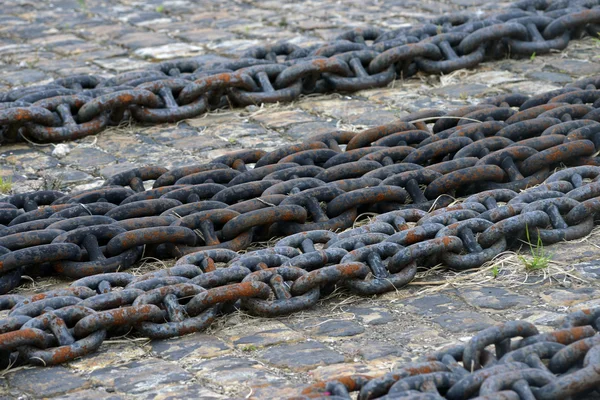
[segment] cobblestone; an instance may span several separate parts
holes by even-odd
[[[23,369],[7,376],[8,385],[13,389],[32,395],[43,397],[47,397],[59,395],[77,389],[85,389],[91,386],[89,382],[66,368],[59,366],[42,369]]]
[[[448,331],[456,333],[463,332],[471,333],[480,331],[493,325],[494,324],[494,320],[483,314],[470,311],[459,311],[455,312],[444,314],[434,318],[435,322]]]
[[[162,358],[170,360],[179,360],[187,357],[194,358],[210,358],[223,355],[231,352],[233,348],[216,337],[209,335],[195,334],[169,340],[151,342],[152,351]]]
[[[584,242],[555,244],[546,249],[557,264],[573,266],[574,277],[496,282],[489,271],[487,283],[427,292],[420,285],[371,299],[333,295],[305,313],[270,320],[238,314],[228,316],[207,332],[154,343],[131,337],[105,342],[99,352],[59,367],[10,370],[0,375],[0,398],[120,399],[231,398],[284,398],[298,393],[303,386],[316,380],[354,373],[378,374],[388,371],[396,361],[406,361],[499,322],[518,318],[552,329],[567,312],[599,303],[600,293],[597,236]],[[206,0],[99,1],[83,0],[15,0],[0,14],[0,92],[21,85],[42,84],[54,78],[77,73],[97,73],[105,76],[146,67],[155,62],[177,57],[202,54],[237,55],[255,44],[286,39],[304,46],[329,40],[350,27],[373,25],[391,29],[453,11],[495,9],[505,4],[486,0],[414,1],[362,1],[306,0],[302,1]],[[600,72],[597,39],[574,40],[565,51],[544,56],[484,63],[474,70],[456,72],[446,76],[419,75],[408,80],[395,81],[387,88],[368,90],[348,95],[307,96],[293,103],[220,110],[196,119],[156,126],[123,125],[94,136],[60,145],[13,144],[0,147],[0,177],[12,181],[12,191],[18,193],[42,188],[68,190],[100,186],[107,176],[140,165],[159,165],[169,168],[205,161],[234,149],[254,147],[267,150],[302,140],[306,134],[377,126],[426,107],[453,107],[478,102],[478,98],[498,93],[520,92],[531,95],[562,87],[567,82]],[[29,292],[67,285],[66,281],[51,280],[28,286]]]
[[[191,374],[175,364],[161,360],[145,359],[118,366],[109,366],[95,370],[90,375],[91,381],[97,385],[101,385],[112,391],[117,391],[129,394],[139,394],[162,385],[166,386],[176,384],[180,384],[188,381],[192,378]]]
[[[487,287],[480,290],[460,290],[461,297],[470,305],[478,308],[498,310],[505,310],[514,307],[524,307],[528,305],[530,300],[528,297],[519,295],[501,288]]]

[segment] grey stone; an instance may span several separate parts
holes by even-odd
[[[311,341],[294,344],[285,344],[270,347],[259,353],[258,357],[270,364],[278,367],[302,370],[311,369],[320,365],[326,365],[344,362],[344,356],[330,349],[318,342]]]
[[[216,43],[206,43],[207,48],[217,53],[228,56],[232,56],[239,57],[243,53],[249,49],[255,46],[260,44],[260,40],[231,39],[233,40],[226,40]]]
[[[583,287],[583,288],[563,290],[561,289],[549,289],[542,292],[538,295],[548,304],[559,307],[570,306],[599,297],[598,290],[590,287]]]
[[[153,143],[141,143],[136,136],[128,134],[110,134],[106,135],[102,135],[98,140],[97,143],[98,148],[115,157],[122,160],[161,154],[166,148],[160,145]]]
[[[495,324],[495,321],[488,317],[482,314],[468,311],[459,311],[457,312],[453,312],[442,315],[433,319],[433,321],[437,323],[445,329],[451,332],[476,332],[489,327]]]
[[[546,310],[534,309],[530,310],[519,312],[515,319],[522,320],[538,325],[550,326],[556,328],[561,324],[566,314],[562,313],[557,313]]]
[[[391,112],[382,110],[372,110],[374,111],[362,113],[363,114],[347,118],[345,122],[355,125],[376,126],[393,122],[393,121],[397,120],[397,116]]]
[[[567,59],[560,59],[554,60],[548,64],[547,68],[551,70],[558,72],[570,74],[574,76],[581,76],[600,73],[600,64],[583,60]]]
[[[226,141],[215,136],[197,134],[195,135],[180,139],[175,139],[170,141],[169,145],[176,149],[201,152],[225,148],[231,146],[232,142],[235,143],[235,140]]]
[[[154,47],[159,46],[166,45],[174,41],[165,35],[152,32],[137,32],[135,33],[130,33],[122,36],[115,41],[119,44],[134,50],[147,47]]]
[[[332,132],[336,130],[336,125],[332,122],[310,122],[306,123],[301,123],[292,125],[286,130],[284,134],[294,140],[302,141],[307,139],[307,137],[318,134]]]
[[[203,48],[201,47],[191,45],[184,43],[172,43],[163,45],[151,47],[145,47],[135,50],[134,54],[147,59],[164,60],[179,57],[189,57],[203,53]]]
[[[380,325],[385,324],[394,320],[393,315],[384,308],[374,307],[348,307],[347,312],[355,314],[358,319],[364,324],[369,325]]]
[[[207,28],[196,29],[186,30],[185,32],[177,33],[175,36],[191,42],[198,43],[216,43],[221,41],[234,39],[235,35],[227,31]]]
[[[237,348],[241,348],[242,351],[250,351],[259,347],[264,347],[282,343],[303,340],[304,338],[301,334],[288,328],[283,328],[279,329],[271,329],[258,332],[246,336],[242,336],[234,340],[233,343]]]
[[[554,72],[534,71],[525,75],[529,78],[563,85],[572,82],[573,80],[569,75],[561,73]]]
[[[109,70],[113,70],[119,73],[139,69],[146,68],[149,64],[147,61],[139,60],[127,57],[110,57],[112,58],[95,59],[92,61],[96,64],[101,67]]]
[[[335,99],[319,100],[313,102],[300,104],[300,107],[312,113],[319,113],[339,120],[343,123],[357,125],[375,126],[391,122],[398,118],[391,112],[382,110],[365,101],[355,99],[348,97],[344,97]]]
[[[155,389],[137,396],[135,398],[140,400],[144,399],[151,400],[157,399],[166,400],[189,399],[204,399],[208,400],[225,399],[228,397],[215,392],[198,384],[189,384],[161,387]]]
[[[177,128],[150,129],[140,132],[141,139],[143,140],[146,136],[159,143],[169,145],[172,141],[187,138],[194,137],[198,138],[199,134],[199,130],[184,128]]]
[[[489,89],[488,86],[481,84],[453,84],[455,85],[450,85],[437,89],[432,90],[432,93],[442,96],[454,98],[465,98],[470,96],[474,96],[485,92]]]
[[[168,22],[172,20],[166,16],[166,14],[154,11],[143,11],[125,15],[119,19],[122,21],[127,22],[135,25],[142,26],[147,26],[151,24],[155,24],[159,23]]]
[[[403,352],[403,343],[399,339],[392,344],[377,340],[357,341],[353,340],[345,342],[342,347],[343,351],[350,356],[358,355],[363,359],[368,361],[386,357],[395,357],[400,356]]]
[[[101,59],[106,59],[114,57],[125,56],[128,54],[127,50],[119,47],[113,46],[107,46],[100,49],[96,49],[84,52],[84,53],[71,55],[71,57],[75,59],[85,63],[90,69],[97,71],[101,71],[100,68],[92,64],[94,60]]]
[[[252,117],[252,119],[265,126],[272,129],[278,129],[287,127],[291,125],[313,122],[319,119],[303,111],[299,110],[290,110],[292,111],[287,111],[264,113]]]
[[[479,6],[487,3],[489,1],[485,0],[451,0],[453,4],[459,5],[462,6],[469,6],[467,7],[475,6]]]
[[[53,366],[53,367],[19,370],[13,373],[9,373],[6,377],[11,388],[26,392],[33,395],[43,397],[55,396],[79,389],[83,389],[90,386],[90,382],[77,375],[62,366]]]
[[[23,85],[30,84],[42,81],[50,77],[43,72],[38,70],[32,69],[24,69],[11,72],[7,72],[0,75],[0,80],[11,85]]]
[[[172,360],[178,360],[193,353],[196,357],[213,357],[227,352],[230,348],[221,340],[213,336],[202,334],[192,334],[181,337],[168,340],[158,340],[151,343],[152,350],[160,356]]]
[[[579,273],[583,275],[584,278],[593,279],[600,279],[600,261],[596,260],[596,261],[585,262],[573,265],[573,266]]]
[[[59,165],[59,161],[55,158],[49,155],[44,154],[32,149],[15,148],[15,149],[3,151],[0,155],[0,161],[4,161],[6,164],[14,166],[15,169],[30,173],[53,168]]]
[[[118,173],[123,172],[130,170],[139,166],[140,165],[128,162],[123,163],[119,163],[110,165],[103,168],[99,171],[100,175],[106,178],[110,177]]]
[[[180,367],[175,364],[160,360],[146,359],[142,361],[137,361],[115,367],[109,367],[96,370],[90,373],[90,377],[96,384],[113,388],[118,391],[130,394],[137,394],[149,391],[155,389],[156,385],[176,384],[189,381],[192,377],[192,375]]]
[[[496,310],[503,310],[517,306],[525,306],[533,304],[533,299],[513,293],[501,288],[493,287],[485,287],[476,290],[464,289],[458,291],[468,304],[481,308],[488,308]]]
[[[432,295],[404,301],[402,303],[406,305],[407,311],[421,315],[428,316],[437,316],[451,311],[449,310],[458,308],[452,304],[456,301],[446,295]]]
[[[54,397],[54,399],[59,400],[123,400],[127,398],[119,394],[111,393],[101,389],[87,389],[89,390],[76,391],[62,396]]]
[[[190,365],[190,369],[196,372],[196,375],[203,380],[221,385],[229,383],[246,382],[257,380],[270,383],[282,383],[284,380],[272,374],[264,367],[255,361],[229,356],[215,358],[210,360],[193,363]]]
[[[72,149],[70,153],[62,159],[62,162],[68,165],[76,165],[83,169],[93,167],[103,166],[109,163],[116,161],[116,158],[109,154],[94,148],[82,147]]]
[[[366,330],[363,327],[352,321],[335,320],[331,320],[320,324],[316,328],[311,331],[316,335],[325,336],[335,337],[354,336],[362,333]]]
[[[559,245],[551,245],[544,248],[544,252],[546,256],[550,257],[552,261],[561,262],[567,264],[575,264],[588,261],[596,261],[600,256],[600,249],[591,243],[564,242]]]
[[[43,176],[52,180],[57,185],[62,188],[73,184],[78,184],[91,181],[95,179],[93,176],[88,174],[84,172],[71,169],[54,169],[56,170],[51,170],[44,174]]]

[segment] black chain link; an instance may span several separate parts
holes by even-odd
[[[170,61],[155,65],[151,70],[127,72],[108,79],[91,75],[79,75],[58,79],[46,85],[21,88],[0,94],[0,142],[26,139],[41,142],[72,140],[97,133],[128,118],[151,124],[177,121],[198,116],[213,109],[230,105],[244,105],[291,101],[303,94],[334,92],[349,92],[385,86],[397,78],[406,78],[420,71],[439,74],[475,66],[487,59],[496,59],[506,56],[524,56],[539,55],[566,48],[570,40],[586,34],[597,36],[600,22],[600,0],[553,1],[539,0],[522,0],[499,12],[484,14],[451,14],[436,18],[422,25],[387,31],[376,28],[359,28],[346,32],[331,42],[305,48],[289,43],[278,43],[249,49],[240,59],[212,58],[193,58]],[[600,97],[594,93],[586,93],[577,98],[567,94],[555,101],[571,103],[580,101],[596,104]],[[519,94],[497,99],[498,104],[513,105]],[[588,113],[590,106],[576,106],[571,112]],[[475,112],[472,116],[467,112],[460,116],[474,118],[491,116]],[[564,110],[550,111],[547,117],[559,117]],[[495,110],[496,118],[510,110]]]
[[[209,163],[178,168],[142,167],[111,176],[102,188],[67,194],[44,190],[11,196],[0,201],[0,294],[0,310],[11,310],[0,322],[0,367],[22,363],[49,365],[62,363],[95,351],[107,337],[123,334],[133,327],[137,334],[152,338],[166,338],[204,330],[218,317],[238,307],[258,316],[278,316],[309,308],[336,286],[364,296],[397,290],[413,280],[418,270],[441,263],[454,270],[475,269],[525,238],[544,245],[588,236],[600,207],[600,101],[600,76],[581,80],[563,89],[535,96],[503,95],[483,100],[481,104],[449,111],[423,110],[395,122],[358,133],[339,131],[311,136],[302,143],[270,151],[244,150],[220,156]],[[428,65],[428,52],[476,52],[499,36],[525,47],[536,31],[547,41],[555,41],[596,21],[598,9],[595,1],[552,3],[543,0],[519,3],[509,13],[478,21],[452,16],[438,20],[438,26],[384,33],[375,30],[353,31],[333,44],[308,51],[285,45],[254,51],[253,56],[267,61],[239,61],[236,67],[201,74],[193,60],[160,66],[178,77],[165,79],[165,70],[128,73],[106,81],[91,76],[59,80],[61,87],[22,89],[2,96],[18,107],[0,107],[0,119],[8,132],[61,131],[60,122],[71,118],[70,132],[81,135],[80,127],[115,122],[127,115],[150,115],[154,123],[219,103],[226,96],[258,96],[261,100],[326,88],[325,82],[349,83],[361,64],[374,76]],[[361,398],[525,399],[586,398],[600,384],[598,334],[600,310],[587,310],[567,316],[562,331],[540,334],[530,323],[512,322],[480,332],[467,344],[441,350],[417,364],[401,365],[384,377],[355,376],[315,385],[303,394],[309,397],[348,398],[353,391]],[[77,280],[68,287],[31,296],[7,293],[19,285],[22,275],[46,275],[52,272]],[[163,259],[179,258],[174,267],[138,276],[122,272],[147,256]],[[267,249],[237,253],[260,241],[271,241]],[[353,226],[363,212],[377,215],[358,228]],[[366,56],[364,41],[372,40],[379,53]],[[271,91],[251,92],[274,81]],[[288,64],[275,62],[279,54],[287,54]],[[5,115],[21,116],[17,125]],[[406,45],[415,51],[405,58]],[[314,55],[331,57],[306,60]]]
[[[7,293],[20,284],[21,276],[57,273],[76,280],[69,287],[29,296],[1,294],[0,310],[9,310],[6,318],[0,320],[0,367],[25,363],[51,366],[94,352],[106,338],[133,330],[139,335],[158,340],[204,330],[218,317],[238,308],[262,317],[279,316],[310,308],[337,286],[363,296],[398,290],[412,281],[418,270],[441,264],[458,271],[476,268],[525,240],[543,245],[584,237],[592,231],[600,205],[600,121],[597,117],[600,76],[577,81],[565,89],[535,96],[499,96],[483,100],[481,105],[448,111],[424,110],[392,123],[355,133],[339,131],[311,136],[302,144],[281,147],[271,152],[246,149],[226,154],[208,163],[168,170],[160,167],[140,167],[112,176],[101,188],[67,194],[52,190],[11,195],[0,202],[0,293]],[[490,398],[525,399],[586,398],[600,383],[597,339],[600,311],[590,310],[569,315],[562,331],[542,334],[525,322],[512,322],[478,333],[468,344],[445,349],[416,364],[399,365],[394,372],[379,378],[354,376],[308,388],[305,397],[347,398],[355,390],[360,398]],[[174,267],[138,276],[123,272],[144,257],[178,259]],[[247,252],[250,244],[269,240],[269,248]],[[376,216],[364,221],[363,213]],[[494,343],[495,353],[485,348]],[[355,227],[356,220],[367,222]]]
[[[485,329],[474,336],[465,344],[450,345],[411,363],[397,363],[391,372],[377,377],[362,375],[343,376],[330,381],[319,382],[305,389],[295,400],[318,399],[382,399],[459,400],[468,399],[487,400],[492,399],[521,400],[525,399],[552,400],[567,398],[587,399],[596,398],[600,375],[598,370],[600,350],[600,337],[597,317],[600,313],[600,308],[582,310],[567,316],[561,329],[541,334],[534,325],[523,321],[510,321],[498,326]],[[354,391],[358,397],[350,396]]]

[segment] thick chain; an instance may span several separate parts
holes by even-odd
[[[600,381],[600,336],[598,332],[600,320],[600,308],[580,310],[567,316],[559,330],[542,333],[532,324],[522,321],[513,321],[483,330],[470,339],[468,343],[448,346],[434,353],[425,356],[416,362],[396,364],[392,372],[376,377],[361,375],[343,376],[331,381],[320,382],[304,390],[302,395],[293,400],[322,399],[347,399],[356,398],[360,400],[377,399],[461,400],[465,399],[488,400],[494,399],[515,400],[531,399],[542,400],[571,399],[578,398],[585,399],[594,398]],[[351,392],[359,392],[357,397],[350,397]]]
[[[566,48],[570,40],[587,33],[596,36],[600,30],[600,0],[522,0],[498,13],[478,15],[460,13],[438,17],[423,25],[387,31],[374,27],[351,30],[339,36],[335,41],[305,49],[287,42],[253,48],[238,59],[214,58],[210,60],[193,58],[156,64],[151,70],[124,73],[108,79],[93,75],[79,75],[58,79],[47,85],[22,88],[0,94],[0,142],[26,139],[41,142],[72,140],[97,133],[128,118],[144,123],[174,122],[200,115],[212,109],[229,105],[244,105],[290,101],[304,94],[331,92],[349,92],[388,85],[393,79],[411,76],[417,72],[444,73],[476,66],[487,58],[539,55]]]
[[[400,289],[414,279],[417,271],[440,263],[456,271],[479,267],[524,238],[549,244],[588,236],[600,207],[600,77],[593,77],[539,96],[504,95],[451,111],[423,110],[390,124],[355,133],[340,131],[308,137],[304,142],[271,151],[245,150],[224,155],[208,163],[169,170],[159,167],[140,167],[111,177],[102,188],[76,193],[41,191],[11,196],[0,201],[0,294],[18,287],[22,275],[57,273],[76,280],[66,288],[28,296],[10,294],[0,295],[0,310],[10,310],[0,322],[0,368],[21,363],[53,366],[96,351],[106,338],[134,329],[138,335],[159,339],[203,331],[219,316],[237,308],[268,318],[310,308],[337,286],[364,296]],[[109,81],[89,76],[62,80],[55,86],[4,93],[0,119],[7,136],[25,135],[38,140],[64,140],[91,134],[130,115],[144,122],[172,121],[197,115],[231,98],[242,104],[290,99],[311,91],[353,90],[386,84],[399,73],[449,71],[483,48],[483,55],[491,55],[498,37],[505,37],[511,49],[554,48],[583,28],[595,30],[599,12],[595,1],[554,3],[538,1],[517,4],[509,13],[475,22],[454,16],[437,21],[436,31],[428,34],[427,27],[391,33],[366,30],[346,34],[341,41],[308,51],[283,45],[253,51],[251,59],[200,67],[194,60],[159,66],[164,70],[122,75]],[[518,399],[584,398],[600,384],[598,334],[600,310],[587,310],[568,316],[561,331],[541,335],[533,325],[518,321],[482,331],[467,344],[440,350],[417,364],[401,365],[384,377],[353,376],[313,386],[303,394],[308,397],[348,398],[355,390],[360,398],[468,399],[472,397]],[[161,259],[178,259],[174,267],[138,276],[123,272],[147,255]],[[274,245],[262,250],[246,251],[253,243],[267,240]],[[279,54],[288,54],[289,61],[277,61]],[[436,59],[434,47],[447,61]]]
[[[9,310],[7,318],[0,320],[0,363],[59,364],[95,351],[108,336],[120,335],[132,328],[137,334],[158,340],[204,330],[219,316],[239,308],[257,316],[279,316],[310,308],[337,286],[359,295],[372,295],[400,289],[414,279],[418,270],[441,263],[454,270],[477,268],[529,235],[529,241],[547,244],[584,237],[594,228],[594,217],[600,210],[600,164],[596,155],[600,146],[600,77],[586,78],[565,88],[535,96],[503,95],[484,100],[481,104],[449,111],[423,110],[393,123],[357,132],[338,131],[312,136],[303,143],[281,147],[271,152],[244,150],[226,154],[208,163],[167,170],[161,167],[140,167],[110,177],[102,188],[67,194],[55,191],[41,191],[14,195],[0,201],[0,293],[7,293],[19,284],[22,275],[57,273],[76,280],[69,287],[30,296],[8,294],[0,296],[0,310]],[[437,398],[433,389],[446,394],[469,376],[482,384],[470,394],[532,390],[536,398],[553,398],[554,394],[583,396],[600,381],[592,334],[559,340],[548,346],[526,339],[512,346],[509,337],[538,335],[534,328],[517,323],[480,334],[469,346],[438,355],[435,371],[423,369],[418,374],[435,373],[441,376],[420,375],[407,383],[404,372],[391,378],[328,383],[324,389],[342,397],[344,390],[383,394],[417,390],[431,392],[420,398]],[[122,272],[146,256],[164,259],[178,258],[174,267],[138,276]],[[497,365],[503,372],[508,358],[517,364],[506,382],[481,383]],[[598,326],[594,314],[579,314],[577,325]],[[578,368],[585,351],[572,356],[573,346],[588,346],[583,368]],[[251,244],[263,241],[273,244],[264,250],[246,251]],[[552,360],[546,371],[535,356]],[[497,344],[495,355],[484,349],[488,344]],[[541,372],[528,372],[533,362]],[[356,220],[367,222],[355,228]],[[374,215],[369,221],[360,215]]]

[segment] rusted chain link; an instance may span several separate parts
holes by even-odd
[[[357,28],[344,33],[331,42],[305,48],[289,43],[278,43],[252,48],[237,59],[215,57],[174,60],[155,65],[151,70],[127,72],[108,79],[92,75],[79,75],[58,79],[46,85],[14,89],[0,94],[0,142],[26,139],[38,142],[51,142],[71,140],[97,133],[128,118],[150,124],[178,121],[200,115],[212,109],[230,105],[244,106],[254,104],[292,101],[303,94],[331,92],[350,92],[387,85],[395,79],[408,77],[419,71],[430,73],[447,73],[464,68],[471,68],[487,59],[496,59],[506,56],[524,56],[539,55],[566,48],[570,40],[586,34],[597,35],[600,22],[600,0],[557,1],[535,0],[521,0],[498,12],[483,14],[449,14],[434,19],[422,25],[387,31],[377,28]],[[559,118],[566,112],[578,118],[589,112],[591,106],[576,103],[596,103],[599,97],[596,93],[565,94],[555,102],[574,104],[565,110],[562,104],[547,105],[547,118]],[[503,107],[490,114],[485,109],[459,113],[466,118],[506,120],[520,117],[508,115],[514,112]],[[511,95],[489,104],[514,106],[520,95]]]
[[[397,363],[392,371],[381,376],[351,375],[317,383],[303,390],[294,400],[321,399],[379,399],[460,400],[466,399],[487,400],[493,399],[518,400],[522,399],[553,400],[565,398],[578,399],[594,398],[600,381],[600,336],[598,335],[600,308],[582,310],[567,316],[561,329],[541,334],[534,325],[524,321],[512,321],[480,331],[466,343],[447,346],[412,363]]]
[[[167,338],[204,330],[221,315],[237,309],[268,318],[309,308],[336,286],[360,295],[380,294],[402,288],[414,278],[419,268],[425,269],[440,263],[454,270],[474,269],[527,238],[547,244],[584,237],[590,233],[600,206],[599,121],[597,117],[600,76],[577,81],[567,89],[534,96],[502,96],[486,99],[480,105],[448,111],[424,110],[400,121],[354,133],[338,131],[308,137],[303,144],[282,147],[273,151],[243,150],[223,155],[206,164],[191,165],[169,171],[160,167],[140,167],[110,177],[102,188],[67,194],[52,190],[12,195],[0,201],[0,294],[0,310],[10,310],[0,322],[0,364],[59,364],[95,351],[106,338],[131,330],[150,338]],[[343,397],[355,390],[363,397],[464,398],[475,396],[552,399],[557,394],[582,398],[598,384],[596,332],[600,310],[568,316],[565,334],[539,334],[535,328],[520,321],[479,333],[468,345],[447,350],[422,363],[378,379],[356,378],[324,384],[305,395]],[[42,275],[54,272],[77,280],[68,287],[31,296],[7,293],[19,285],[22,275]],[[123,272],[145,256],[177,260],[174,267],[138,276]],[[269,248],[238,253],[257,241],[269,241]],[[410,123],[422,115],[431,115],[427,124]],[[516,335],[524,338],[511,344],[510,339]],[[495,343],[496,354],[485,349]]]

